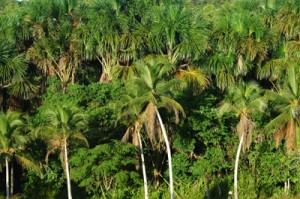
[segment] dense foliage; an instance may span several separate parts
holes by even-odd
[[[300,124],[300,0],[104,0],[0,0],[0,197],[29,198],[99,198],[143,198],[148,194],[150,198],[187,198],[191,199],[208,198],[229,198],[229,192],[234,192],[234,181],[240,198],[296,198],[300,196],[300,170],[299,166]]]

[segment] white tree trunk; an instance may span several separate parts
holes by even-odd
[[[11,163],[11,167],[10,171],[11,169],[10,178],[10,192],[11,198],[13,198],[14,186],[14,167],[13,160],[11,161],[12,165]]]
[[[145,199],[148,199],[148,193],[147,178],[145,165],[144,158],[143,148],[140,134],[138,131],[137,135],[138,133],[139,146],[141,155],[142,169],[143,176],[144,182],[144,195]]]
[[[240,140],[236,156],[235,164],[234,177],[234,198],[237,199],[238,199],[238,166],[240,154],[243,142],[244,137],[244,133],[243,133]]]
[[[169,177],[170,191],[170,195],[171,199],[174,199],[174,193],[173,180],[172,167],[171,156],[171,152],[169,143],[167,134],[163,123],[160,115],[158,109],[157,111],[157,107],[155,107],[156,113],[159,120],[159,121],[163,135],[165,142],[167,150],[168,159],[169,169]]]
[[[71,183],[70,179],[69,166],[68,162],[67,147],[67,142],[66,139],[64,145],[65,161],[66,173],[67,181],[68,197],[68,199],[72,199],[71,188]]]
[[[8,157],[5,158],[6,170],[6,198],[9,199],[10,198],[10,194],[9,179],[9,164]]]
[[[206,195],[207,199],[210,199],[209,188],[208,179],[205,186],[206,188]]]

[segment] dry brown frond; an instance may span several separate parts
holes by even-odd
[[[131,132],[131,130],[133,127],[134,126],[129,126],[126,131],[124,135],[121,140],[121,142],[127,142],[129,140]]]
[[[237,126],[237,131],[239,139],[241,139],[242,135],[246,133],[247,133],[247,118],[243,113],[240,118],[240,120]]]
[[[265,136],[264,132],[260,132],[256,137],[255,139],[255,143],[260,143],[264,141],[265,140]]]
[[[148,135],[152,144],[156,143],[155,128],[155,123],[156,117],[155,106],[154,104],[150,102],[147,106],[146,111],[146,120],[145,122]]]
[[[139,142],[138,133],[140,133],[141,126],[137,120],[134,125],[134,131],[132,137],[133,135],[133,137],[132,141],[133,145],[138,146],[140,146]]]
[[[277,130],[274,134],[274,138],[276,146],[276,148],[278,148],[281,142],[285,136],[286,131],[284,130],[286,129],[284,125],[283,127],[277,129]]]
[[[51,139],[50,138],[49,143],[53,148],[58,148],[62,146],[64,144],[62,144],[60,139]]]
[[[244,151],[250,148],[250,146],[252,142],[252,131],[249,131],[246,137],[244,148]]]
[[[289,121],[287,125],[285,138],[286,140],[286,146],[289,153],[292,149],[295,149],[296,150],[295,138],[296,132],[295,133],[296,128],[295,130],[295,125],[294,121]]]
[[[250,147],[252,140],[252,132],[253,132],[255,128],[255,124],[252,120],[247,117],[248,116],[246,110],[243,110],[243,112],[241,115],[240,120],[237,126],[237,132],[240,140],[243,134],[244,135],[243,142],[243,152],[245,152]]]
[[[175,117],[175,123],[178,124],[179,122],[179,115],[178,108],[177,110],[174,106],[173,109]]]

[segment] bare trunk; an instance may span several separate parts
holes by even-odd
[[[62,82],[62,87],[63,91],[62,89],[64,96],[67,92],[67,89],[68,83],[66,82]]]
[[[173,199],[174,199],[174,193],[173,180],[172,167],[171,156],[171,152],[169,143],[167,134],[163,123],[160,115],[158,109],[157,111],[157,107],[155,107],[156,113],[159,120],[159,121],[163,135],[165,142],[167,150],[168,159],[169,169],[169,176],[170,192],[170,198]]]
[[[243,142],[244,137],[244,133],[243,133],[240,139],[240,140],[236,156],[235,166],[234,175],[234,198],[237,199],[238,199],[238,166],[240,154]]]
[[[210,199],[209,189],[209,185],[207,180],[206,185],[206,195],[207,199]]]
[[[141,155],[142,169],[143,176],[144,182],[144,193],[145,199],[148,199],[148,193],[147,178],[145,165],[144,158],[143,148],[141,139],[140,134],[138,131],[137,135],[138,133],[139,146]]]
[[[71,188],[70,176],[69,169],[68,159],[67,150],[67,141],[66,139],[64,145],[65,161],[66,173],[67,181],[68,197],[68,199],[72,199]]]
[[[9,199],[10,198],[10,194],[9,179],[9,164],[8,157],[5,158],[6,170],[6,198]]]
[[[71,84],[74,85],[75,83],[75,70],[72,70],[71,77]]]
[[[11,198],[13,198],[13,194],[14,184],[14,167],[13,160],[11,161],[12,165],[11,163],[11,167],[10,171],[11,169],[10,178],[10,192]]]
[[[286,195],[287,193],[287,181],[284,181],[284,191]]]

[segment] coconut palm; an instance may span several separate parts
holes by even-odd
[[[80,132],[85,129],[87,125],[87,115],[82,112],[76,107],[63,106],[61,107],[52,108],[45,110],[44,114],[47,119],[47,126],[42,126],[37,128],[36,131],[47,143],[49,147],[45,160],[47,164],[49,155],[55,151],[58,150],[60,153],[61,160],[66,174],[67,179],[68,197],[70,199],[72,198],[71,189],[71,182],[69,169],[68,152],[68,140],[73,138],[74,139],[78,139],[84,141],[87,146],[88,143],[85,136]]]
[[[285,140],[288,151],[291,151],[293,149],[297,149],[299,145],[298,136],[299,138],[299,117],[300,103],[299,105],[300,95],[299,87],[300,85],[300,77],[299,79],[300,71],[298,65],[294,64],[288,67],[285,74],[286,77],[283,82],[282,86],[276,88],[279,90],[268,90],[266,93],[266,98],[275,103],[275,110],[277,110],[278,114],[275,118],[270,121],[265,128],[274,132],[275,132],[274,136],[277,148],[284,138]]]
[[[130,100],[121,107],[121,111],[125,112],[134,106],[138,115],[145,114],[145,124],[148,136],[153,145],[157,143],[161,142],[163,136],[167,151],[169,168],[170,190],[171,198],[174,198],[173,178],[172,173],[171,151],[168,136],[160,114],[159,109],[165,109],[174,113],[175,121],[178,122],[180,112],[184,116],[184,112],[180,104],[174,100],[174,92],[176,92],[176,88],[180,88],[183,82],[171,75],[173,71],[174,73],[175,69],[174,64],[170,64],[167,57],[155,56],[148,56],[143,60],[137,62],[135,67],[137,71],[137,75],[131,79],[126,83],[126,88],[128,95],[133,99]]]
[[[258,111],[261,111],[267,106],[261,96],[262,92],[258,85],[255,82],[245,83],[244,82],[228,88],[228,93],[225,99],[221,104],[219,110],[220,116],[226,112],[231,112],[235,113],[238,118],[239,116],[239,122],[236,128],[239,139],[239,144],[236,156],[234,175],[234,195],[235,199],[238,199],[238,181],[237,177],[238,173],[238,166],[241,149],[244,151],[249,148],[252,141],[252,133],[255,128],[255,124],[251,117],[255,113]]]
[[[4,157],[5,161],[6,171],[6,187],[7,199],[13,194],[13,176],[11,176],[11,180],[9,184],[9,170],[10,162],[13,158],[25,168],[30,169],[40,170],[38,166],[26,156],[25,156],[23,152],[25,149],[25,145],[29,142],[29,137],[24,133],[26,122],[25,118],[21,114],[17,112],[9,112],[6,114],[0,111],[0,156]],[[11,183],[12,187],[10,188],[10,183]],[[10,173],[13,175],[13,172]]]
[[[123,105],[127,103],[134,99],[127,95],[123,95],[118,101],[114,103],[116,113],[117,112],[119,112],[117,122],[122,121],[126,121],[123,123],[128,124],[130,124],[125,133],[122,139],[122,142],[127,142],[131,137],[132,143],[132,144],[138,147],[139,147],[141,156],[142,171],[143,175],[144,185],[144,195],[145,199],[148,199],[148,186],[146,170],[144,158],[144,151],[142,143],[141,135],[141,131],[143,126],[144,125],[146,120],[144,112],[139,115],[138,111],[137,113],[139,107],[131,106],[133,107],[128,107],[128,109],[122,109]]]

